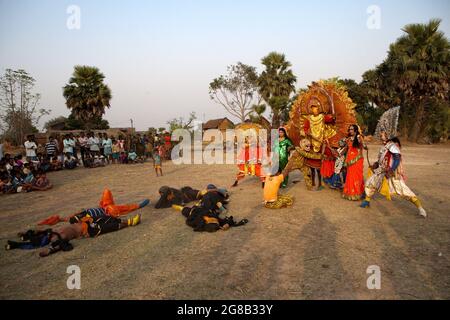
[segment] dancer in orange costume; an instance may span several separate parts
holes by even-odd
[[[347,153],[344,165],[346,166],[347,170],[346,179],[343,191],[343,198],[354,201],[359,201],[363,197],[365,185],[364,184],[364,177],[363,173],[364,165],[363,148],[366,148],[364,142],[357,125],[349,125],[349,136],[347,139]]]
[[[93,208],[85,209],[70,216],[62,219],[59,215],[55,215],[48,218],[40,222],[39,225],[54,225],[60,222],[79,220],[87,216],[95,219],[104,216],[117,217],[125,215],[140,208],[142,208],[150,203],[150,199],[146,199],[138,204],[134,204],[116,205],[114,201],[112,193],[109,189],[105,189],[103,193],[102,197],[99,203],[99,207]]]
[[[236,179],[232,187],[236,187],[239,181],[245,178],[247,175],[259,177],[261,182],[264,184],[265,177],[262,168],[262,161],[263,149],[256,143],[249,143],[246,137],[244,146],[242,147],[238,156],[238,165],[239,171],[236,177]]]

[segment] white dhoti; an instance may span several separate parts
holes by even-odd
[[[380,191],[383,180],[384,176],[385,178],[385,173],[377,170],[375,170],[375,172],[366,180],[365,187],[365,193],[367,197],[372,197],[375,193]]]
[[[410,201],[414,199],[415,198],[417,198],[415,194],[406,184],[403,178],[401,177],[395,178],[397,177],[392,177],[388,179],[389,189],[391,194],[396,194]]]

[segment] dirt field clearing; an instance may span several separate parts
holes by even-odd
[[[211,234],[194,232],[185,225],[183,216],[171,209],[155,210],[152,204],[141,210],[143,218],[141,225],[91,239],[72,240],[75,250],[40,259],[37,251],[16,250],[10,251],[0,250],[0,299],[303,299],[450,299],[450,202],[448,173],[450,169],[450,146],[412,146],[403,147],[408,185],[418,194],[430,218],[422,219],[412,204],[397,198],[390,202],[378,195],[373,201],[371,209],[360,209],[358,203],[342,200],[338,192],[331,190],[307,192],[300,173],[292,174],[290,181],[302,179],[301,183],[293,184],[281,192],[294,195],[295,201],[293,208],[273,211],[262,207],[262,191],[258,179],[247,178],[236,188],[232,189],[229,213],[238,219],[245,218],[251,220],[246,226]],[[111,188],[117,203],[134,202],[149,197],[154,205],[160,185],[179,187],[189,185],[195,188],[203,188],[209,183],[229,187],[233,182],[237,167],[230,165],[190,165],[176,166],[167,162],[163,166],[165,176],[156,179],[151,163],[140,165],[114,165],[103,168],[67,170],[48,174],[55,188],[49,191],[0,196],[0,236],[2,244],[16,237],[17,232],[36,227],[35,223],[52,214],[68,215],[82,208],[96,206],[105,187]],[[77,264],[81,269],[81,290],[68,290],[66,267]],[[368,290],[366,270],[371,264],[381,267],[381,290]],[[378,146],[370,146],[371,161],[376,158]]]

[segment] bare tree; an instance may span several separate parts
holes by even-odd
[[[39,109],[40,94],[36,93],[32,93],[35,83],[35,79],[29,75],[26,71],[21,69],[17,70],[6,69],[5,74],[0,77],[0,119],[2,126],[3,135],[11,139],[12,143],[18,145],[23,144],[25,135],[37,130],[36,127],[40,119],[44,115],[49,114],[50,110]]]
[[[232,65],[227,68],[228,72],[227,75],[222,75],[212,81],[209,86],[209,92],[211,99],[223,106],[229,114],[237,118],[243,123],[253,111],[253,105],[259,105],[261,101],[258,91],[257,81],[258,77],[255,67],[249,66],[239,62],[236,65]]]

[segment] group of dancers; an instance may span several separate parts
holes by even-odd
[[[335,119],[319,113],[318,107],[313,104],[311,116],[303,124],[303,138],[297,147],[289,137],[286,128],[282,127],[278,129],[279,139],[274,145],[274,153],[278,158],[278,170],[274,173],[269,164],[269,170],[265,170],[260,149],[256,142],[247,142],[241,153],[241,161],[238,165],[239,171],[233,186],[237,185],[239,180],[248,175],[258,176],[262,182],[265,207],[275,209],[293,205],[293,197],[279,194],[279,188],[285,188],[288,184],[289,173],[295,170],[300,170],[303,174],[306,186],[309,191],[314,189],[317,176],[318,180],[317,190],[323,190],[322,181],[332,189],[340,190],[344,199],[355,201],[361,201],[360,208],[369,208],[373,196],[378,192],[390,200],[392,195],[397,195],[414,204],[422,217],[426,217],[427,213],[417,196],[405,183],[405,174],[402,163],[401,143],[398,137],[388,135],[386,131],[380,130],[380,138],[382,145],[379,152],[377,161],[369,167],[367,179],[364,179],[364,150],[369,150],[357,124],[353,124],[348,127],[347,136],[338,141],[337,147],[331,146],[329,139],[337,133],[328,127]],[[259,155],[254,159],[247,156],[251,154]]]

